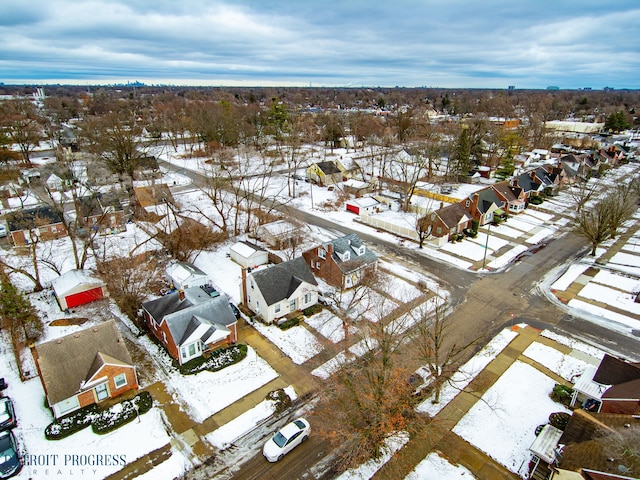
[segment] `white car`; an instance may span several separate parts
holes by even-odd
[[[269,462],[275,462],[281,460],[285,454],[289,452],[294,448],[307,439],[310,433],[310,425],[308,421],[303,418],[299,418],[286,425],[271,437],[266,443],[263,448],[263,454]]]

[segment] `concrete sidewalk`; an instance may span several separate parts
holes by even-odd
[[[552,346],[567,354],[570,348],[538,335],[539,331],[528,326],[524,328],[517,327],[519,335],[469,383],[469,385],[435,416],[418,438],[414,438],[403,448],[373,477],[377,480],[395,480],[403,478],[423,459],[431,452],[439,452],[454,465],[459,464],[469,469],[478,480],[490,480],[517,479],[521,478],[473,446],[451,431],[454,427],[482,396],[517,359],[538,367],[532,360],[521,356],[528,346],[535,341]],[[544,367],[540,369],[559,383],[568,384],[567,382]]]

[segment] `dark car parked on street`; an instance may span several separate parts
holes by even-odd
[[[18,452],[19,452],[18,445],[12,431],[4,431],[0,433],[0,478],[3,479],[9,478],[17,474],[22,469],[22,462]]]
[[[8,397],[0,397],[0,431],[8,430],[14,428],[17,424],[14,407],[12,400]]]

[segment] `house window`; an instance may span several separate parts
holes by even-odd
[[[363,246],[362,245],[359,249],[359,253],[358,254],[360,255],[364,255],[365,251],[365,247]]]
[[[279,303],[275,305],[275,309],[274,310],[276,314],[280,312],[281,308],[280,304]]]
[[[326,259],[326,253],[323,247],[319,247],[318,252],[318,256],[322,259]]]
[[[304,297],[304,302],[305,304],[309,304],[311,302],[312,298],[312,294],[310,293],[306,293]]]
[[[437,227],[436,229],[436,233],[438,236],[442,234],[442,227]]]
[[[250,287],[253,291],[254,288],[254,284],[253,280],[251,280]]]
[[[311,260],[310,264],[311,268],[311,269],[315,268],[315,264],[314,260]]]
[[[51,232],[53,233],[57,233],[57,230],[55,226],[51,226],[50,229],[51,227]]]
[[[349,261],[350,259],[350,253],[348,251],[343,254],[342,261]]]
[[[99,385],[95,388],[95,392],[97,400],[97,401],[101,401],[107,398],[108,398],[109,394],[108,390],[107,385],[108,384],[104,383]]]
[[[116,389],[117,389],[121,388],[127,384],[126,374],[122,373],[114,377],[114,382]]]
[[[196,353],[196,348],[195,344],[190,344],[188,348],[189,356],[194,356]]]
[[[297,309],[296,306],[296,299],[292,299],[290,302],[290,311],[295,311]]]
[[[470,200],[466,200],[465,206],[468,208],[470,205]]]

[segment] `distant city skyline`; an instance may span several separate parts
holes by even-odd
[[[552,85],[564,89],[640,89],[640,5],[637,0],[583,1],[425,0],[399,0],[395,2],[259,0],[211,1],[205,0],[143,0],[125,2],[121,0],[34,0],[30,2],[4,0],[0,6],[0,82],[7,84],[119,84],[134,83],[203,86],[394,87],[487,88],[544,89]]]

